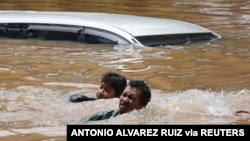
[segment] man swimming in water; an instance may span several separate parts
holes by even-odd
[[[87,118],[86,121],[94,121],[107,119],[111,117],[115,117],[115,116],[130,112],[131,111],[140,109],[146,106],[150,100],[151,98],[151,91],[149,87],[144,81],[140,80],[131,80],[119,98],[119,103],[118,110],[114,110],[99,112]]]

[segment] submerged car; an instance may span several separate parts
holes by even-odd
[[[151,47],[189,43],[200,41],[208,41],[221,38],[220,35],[203,27],[190,23],[169,19],[158,18],[119,14],[101,13],[81,12],[72,12],[38,11],[0,11],[0,37],[7,38],[39,40],[50,40],[71,41],[94,44],[123,44],[121,45],[131,44],[135,46],[146,46]]]

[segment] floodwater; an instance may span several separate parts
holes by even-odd
[[[36,0],[20,0],[12,3],[5,1],[0,3],[1,10],[32,10],[77,11],[120,13],[173,19],[185,21],[200,25],[214,31],[222,36],[222,39],[208,42],[196,43],[158,48],[137,48],[130,46],[117,46],[91,45],[61,42],[43,42],[12,40],[0,39],[0,141],[25,140],[52,140],[57,141],[66,140],[66,124],[72,124],[202,124],[250,124],[250,114],[244,113],[238,115],[234,113],[239,110],[250,111],[250,12],[250,0],[206,0],[202,1],[192,0],[161,0],[153,1],[147,0],[143,1],[122,0],[118,1],[112,0],[106,1],[96,0],[92,1],[78,0],[52,0],[48,1]],[[118,99],[102,100],[78,103],[69,103],[67,98],[72,94],[80,93],[94,97],[101,77],[106,71],[115,71],[124,75],[129,79],[141,79],[146,81],[152,89],[152,99],[145,109],[132,112],[115,118],[91,123],[86,123],[81,119],[96,112],[117,108]]]

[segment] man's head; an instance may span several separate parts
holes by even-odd
[[[135,109],[140,109],[146,106],[150,100],[151,98],[151,91],[149,87],[144,81],[140,80],[131,80],[123,92],[120,97],[119,110],[120,114],[126,113],[131,111]]]
[[[101,83],[99,89],[98,89],[96,94],[97,98],[102,98],[104,99],[117,97],[118,98],[120,96],[127,85],[127,79],[123,76],[117,73],[113,72],[108,72],[104,74],[102,80],[101,78]]]

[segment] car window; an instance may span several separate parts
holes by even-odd
[[[82,27],[69,26],[53,25],[30,25],[27,29],[27,30],[23,38],[26,39],[33,39],[50,40],[73,41],[77,41],[77,40],[81,33],[83,29]]]
[[[33,24],[25,23],[27,24],[21,23],[4,23],[0,24],[0,37],[15,38],[19,39],[42,40],[47,40],[68,41],[72,41],[84,43],[95,44],[129,44],[129,41],[119,35],[116,34],[105,30],[95,28],[78,26],[63,25],[45,24]]]
[[[3,23],[1,24],[0,25],[0,37],[15,38],[19,39],[23,36],[22,35],[26,29],[27,25],[28,24],[18,23]]]
[[[129,44],[129,41],[128,41],[124,38],[116,34],[105,30],[99,29],[94,28],[86,27],[84,30],[83,34],[87,37],[86,40],[87,43],[95,43],[93,42],[101,43],[105,43],[122,44]]]
[[[128,44],[129,42],[120,36],[111,32],[105,31],[105,30],[87,27],[75,26],[60,25],[40,24],[31,24],[27,29],[24,36],[22,37],[25,39],[31,39],[52,40],[59,40],[74,41],[83,43],[94,44]]]

